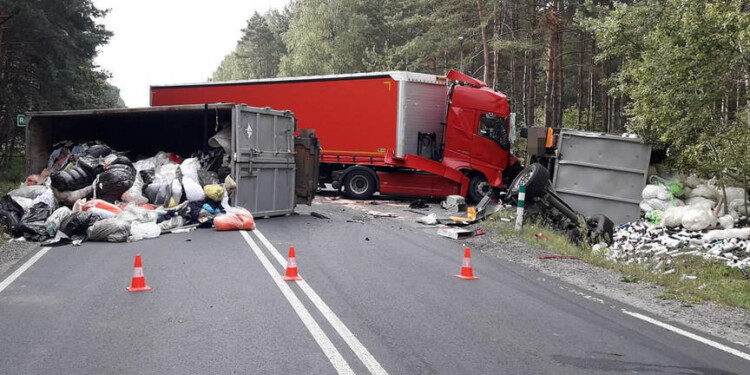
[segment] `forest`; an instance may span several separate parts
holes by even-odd
[[[555,126],[613,133],[633,132],[668,155],[671,167],[708,176],[746,180],[750,173],[750,69],[750,0],[656,0],[630,1],[582,0],[293,0],[283,8],[250,15],[234,50],[228,53],[209,80],[218,81],[293,76],[399,70],[440,74],[456,68],[507,94],[513,112],[517,113],[518,126]],[[0,166],[19,148],[22,134],[15,125],[15,114],[33,110],[109,107],[120,105],[117,89],[107,83],[108,73],[92,64],[97,49],[113,35],[95,20],[105,14],[88,0],[54,1],[0,0]]]

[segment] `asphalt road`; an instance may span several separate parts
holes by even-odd
[[[460,243],[404,227],[322,220],[304,215],[258,220],[259,233],[199,231],[129,244],[86,243],[80,247],[66,246],[49,250],[0,293],[0,374],[325,374],[346,373],[430,374],[598,374],[602,373],[747,374],[750,362],[740,357],[742,349],[719,338],[699,336],[739,352],[732,354],[633,316],[637,310],[518,266],[476,252],[471,256],[477,281],[463,281],[452,276],[460,271],[463,248]],[[135,253],[143,255],[144,271],[151,292],[127,293]],[[289,246],[295,246],[298,268],[305,282],[285,283],[278,278],[285,272],[277,253],[286,257]],[[0,283],[24,262],[0,276]]]

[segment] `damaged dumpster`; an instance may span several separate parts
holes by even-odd
[[[318,168],[318,144],[313,130],[295,137],[297,122],[292,112],[234,104],[205,104],[123,109],[37,112],[27,114],[26,145],[26,170],[30,177],[27,184],[45,180],[54,188],[56,201],[72,203],[81,198],[98,198],[110,202],[124,201],[142,204],[146,203],[168,207],[184,202],[219,200],[226,196],[232,206],[243,207],[257,217],[292,214],[297,203],[310,204],[318,183],[312,177]]]

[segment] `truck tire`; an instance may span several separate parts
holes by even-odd
[[[614,228],[614,222],[606,216],[601,214],[597,214],[586,218],[586,223],[588,227],[588,234],[590,242],[594,244],[601,242],[605,242],[609,245],[613,244]]]
[[[545,187],[549,179],[549,171],[540,164],[534,163],[526,168],[518,174],[511,184],[509,189],[510,193],[513,197],[517,197],[520,186],[526,186],[526,195],[527,199],[543,196]]]
[[[471,178],[468,191],[468,198],[474,202],[479,203],[484,197],[493,193],[493,187],[489,185],[486,177],[481,174],[477,174]]]
[[[368,171],[360,169],[350,171],[347,175],[344,182],[345,194],[349,199],[369,199],[375,191],[376,187],[376,182],[372,175]]]

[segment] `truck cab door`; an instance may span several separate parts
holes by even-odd
[[[491,166],[498,169],[505,167],[507,160],[507,155],[510,148],[510,142],[508,137],[507,122],[507,118],[498,116],[491,112],[478,112],[475,121],[475,125],[472,143],[472,164],[480,163]]]

